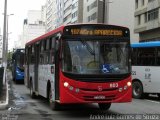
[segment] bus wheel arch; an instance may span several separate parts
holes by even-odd
[[[47,98],[49,101],[49,96],[50,92],[49,94],[51,88],[51,84],[49,79],[47,82],[47,86],[46,90],[47,94]]]
[[[143,92],[143,86],[142,82],[138,79],[134,79],[133,81],[132,79],[132,94],[133,98],[134,98],[138,99],[143,98],[144,93]]]
[[[52,100],[52,94],[53,96],[52,92],[51,88],[52,90],[50,80],[48,80],[47,85],[47,98],[49,102],[49,105],[52,110],[59,110],[60,108],[59,102],[58,104],[57,102]]]

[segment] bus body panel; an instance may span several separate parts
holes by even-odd
[[[55,95],[54,86],[55,76],[54,71],[55,71],[54,69],[51,73],[51,69],[54,68],[55,65],[53,64],[48,65],[50,64],[46,65],[39,65],[39,72],[38,76],[39,74],[38,78],[39,82],[39,84],[38,88],[39,86],[38,91],[39,95],[44,96],[42,97],[47,97],[47,83],[50,82],[52,91],[53,93],[51,94]],[[55,100],[55,98],[53,95],[53,100]]]
[[[28,78],[28,74],[27,69],[28,71],[27,65],[24,65],[24,82],[25,86],[29,87]]]
[[[135,74],[132,74],[132,78],[133,80],[136,79],[140,80],[142,82],[143,86],[143,92],[146,93],[160,93],[160,87],[159,83],[160,85],[159,76],[158,76],[160,73],[160,67],[158,66],[132,66],[132,72]]]
[[[35,87],[34,76],[34,65],[29,65],[29,72],[30,70],[29,75],[29,82],[31,82],[32,80],[33,91],[35,91]]]
[[[77,81],[70,79],[66,78],[61,72],[60,83],[60,103],[98,103],[104,103],[129,102],[132,100],[132,88],[131,86],[124,90],[124,86],[127,86],[127,82],[131,82],[131,76],[121,81],[113,82],[105,82],[101,83],[85,82]],[[66,82],[70,85],[67,87],[65,87],[64,84]],[[123,89],[122,92],[119,92],[120,87],[121,88]],[[77,87],[79,90],[79,92],[76,92]]]

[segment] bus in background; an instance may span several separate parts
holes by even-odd
[[[159,98],[160,96],[160,80],[159,82],[160,74],[160,41],[157,41],[153,42],[147,42],[135,43],[131,45],[132,49],[132,77],[133,97],[136,98],[141,98],[149,94],[157,94]]]
[[[24,56],[25,50],[23,49],[15,49],[13,50],[12,61],[12,73],[13,79],[16,83],[20,82],[24,82]]]
[[[109,109],[112,103],[130,102],[132,98],[131,77],[131,69],[130,46],[130,33],[128,28],[117,26],[101,24],[76,24],[72,25],[62,26],[31,41],[26,44],[25,49],[25,83],[30,89],[31,98],[40,95],[49,99],[48,100],[52,109],[59,109],[60,105],[66,104],[77,103],[98,103],[100,109],[107,110]]]

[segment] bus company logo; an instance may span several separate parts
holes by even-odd
[[[100,93],[103,89],[102,88],[102,86],[98,86],[98,90]]]

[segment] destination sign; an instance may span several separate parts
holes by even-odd
[[[121,30],[107,29],[86,29],[80,28],[82,29],[73,28],[75,29],[71,29],[71,35],[88,35],[103,36],[123,36],[123,31]]]

